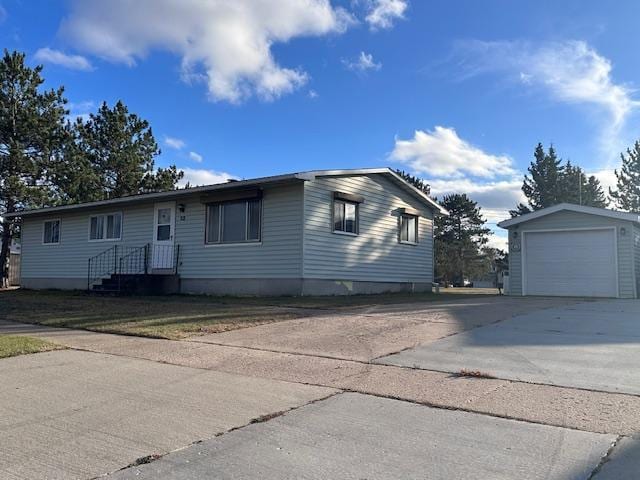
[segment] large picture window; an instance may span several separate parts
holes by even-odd
[[[43,244],[56,244],[60,243],[60,219],[45,221],[43,227]]]
[[[354,234],[358,234],[358,203],[338,199],[334,199],[334,213],[333,218],[334,224],[333,228],[335,232],[338,232]]]
[[[255,242],[261,241],[261,217],[262,203],[261,199],[250,199],[208,204],[207,209],[206,242],[208,244]]]
[[[122,213],[112,213],[114,214],[109,214],[93,216],[90,217],[90,224],[89,241],[121,240],[122,222]]]
[[[400,233],[399,237],[401,243],[416,244],[418,243],[418,217],[414,215],[404,214],[400,216]]]

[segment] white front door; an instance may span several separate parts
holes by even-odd
[[[155,203],[154,218],[153,246],[151,257],[151,265],[153,269],[172,269],[174,266],[175,253],[174,242],[175,218],[175,202]]]

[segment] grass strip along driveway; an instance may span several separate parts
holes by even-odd
[[[0,319],[11,321],[111,333],[170,339],[181,339],[195,335],[204,335],[280,321],[311,316],[318,310],[331,310],[379,304],[443,300],[453,295],[445,294],[408,294],[366,295],[343,297],[293,297],[247,298],[173,295],[152,297],[104,297],[78,292],[9,290],[0,292]],[[463,292],[455,295],[457,299],[468,294]]]
[[[36,353],[66,348],[59,345],[36,338],[23,336],[5,335],[0,335],[0,358],[5,358],[20,355]]]

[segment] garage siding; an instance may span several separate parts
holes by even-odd
[[[510,294],[515,295],[522,295],[522,252],[513,252],[513,232],[518,231],[520,242],[522,237],[521,232],[536,230],[560,230],[586,228],[616,227],[617,237],[618,268],[619,282],[619,293],[621,298],[634,298],[636,294],[636,280],[634,270],[634,264],[635,260],[633,247],[634,235],[628,233],[624,236],[620,235],[620,228],[625,227],[627,232],[631,232],[635,229],[632,223],[600,216],[566,211],[561,211],[520,224],[519,228],[510,227]]]
[[[381,175],[343,177],[324,177],[305,183],[304,278],[389,282],[433,282],[433,213],[420,201]],[[364,203],[360,204],[359,235],[353,236],[337,234],[332,231],[332,204],[334,190],[364,196]],[[419,243],[415,245],[400,244],[398,240],[399,227],[397,208],[409,207],[420,211],[419,228]]]

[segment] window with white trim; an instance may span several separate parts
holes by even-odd
[[[43,244],[60,244],[60,220],[56,219],[57,220],[52,220],[44,221],[43,228]]]
[[[207,204],[207,217],[205,241],[208,244],[259,242],[261,238],[261,227],[262,199],[256,198]]]
[[[358,203],[340,199],[334,199],[333,228],[334,232],[350,233],[355,235],[358,234],[358,221],[359,207]]]
[[[400,233],[399,237],[400,243],[414,244],[418,244],[418,216],[414,215],[406,214],[402,214],[400,218]]]
[[[122,213],[114,213],[110,214],[90,216],[89,236],[89,240],[92,241],[120,240],[122,231]]]

